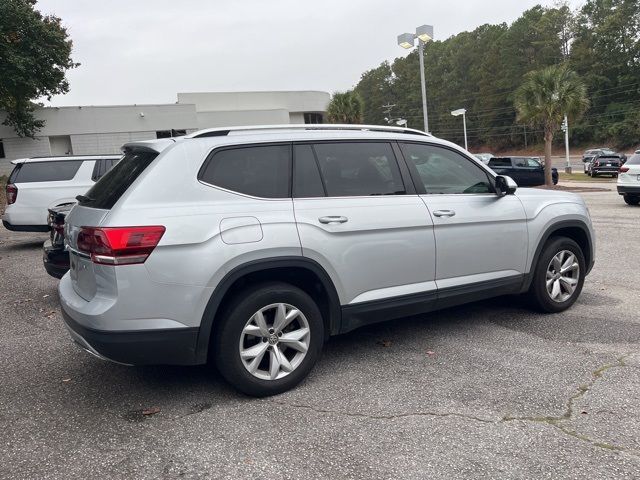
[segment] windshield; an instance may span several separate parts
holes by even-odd
[[[158,156],[157,152],[146,151],[138,152],[127,152],[122,159],[110,170],[100,178],[86,194],[78,196],[79,205],[93,208],[106,209],[110,209],[119,199],[154,159]]]

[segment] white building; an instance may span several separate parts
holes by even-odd
[[[301,123],[321,123],[330,98],[329,93],[317,91],[276,91],[272,92],[222,92],[178,93],[178,101],[174,104],[103,106],[45,107],[36,110],[36,117],[46,121],[45,127],[38,132],[35,139],[18,137],[13,129],[0,124],[0,175],[6,175],[11,169],[10,160],[27,157],[72,154],[96,154],[117,153],[122,145],[128,141],[161,138],[180,135],[204,128],[224,126]]]

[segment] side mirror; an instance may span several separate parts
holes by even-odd
[[[517,184],[511,177],[499,175],[495,177],[495,182],[496,194],[500,197],[510,194],[514,194],[517,188]]]

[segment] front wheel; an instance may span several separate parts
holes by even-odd
[[[632,205],[634,206],[640,204],[640,196],[635,196],[626,194],[624,195],[623,196],[624,200],[628,205]]]
[[[213,352],[218,370],[231,385],[246,394],[260,397],[281,393],[292,388],[305,378],[319,358],[324,339],[324,326],[321,313],[312,298],[301,289],[285,283],[269,282],[252,287],[234,298],[225,310],[212,343]]]
[[[555,313],[563,311],[571,307],[580,294],[583,286],[586,267],[584,255],[578,244],[570,238],[564,237],[558,237],[550,239],[543,249],[534,268],[534,275],[529,292],[530,297],[535,307],[543,312]]]

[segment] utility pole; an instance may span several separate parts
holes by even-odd
[[[572,174],[572,168],[570,163],[569,148],[569,134],[568,119],[566,113],[562,125],[562,129],[565,135],[565,154],[566,160],[565,173]]]

